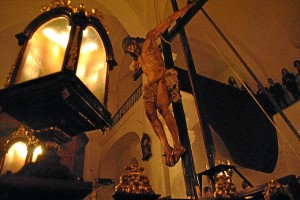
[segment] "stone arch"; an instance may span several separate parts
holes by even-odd
[[[97,194],[97,199],[110,199],[114,191],[114,187],[118,184],[119,178],[122,174],[126,174],[125,167],[126,167],[136,162],[140,163],[141,158],[141,154],[139,150],[138,150],[140,139],[138,134],[134,132],[128,132],[121,137],[112,144],[108,150],[104,152],[102,150],[101,153],[99,167],[99,178],[108,178],[113,179],[115,184],[111,186],[103,188],[103,191],[100,190]]]
[[[130,165],[133,160],[134,157],[138,163],[141,158],[140,152],[138,148],[139,146],[140,138],[138,134],[134,132],[128,132],[116,140],[110,147],[107,151],[101,151],[101,157],[102,163],[100,163],[99,172],[99,176],[115,176],[112,178],[118,178],[120,175],[125,173],[125,172],[124,168]]]

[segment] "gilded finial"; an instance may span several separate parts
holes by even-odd
[[[137,165],[129,165],[131,166],[125,168],[126,171],[127,169],[130,173],[129,174],[125,174],[120,177],[120,181],[118,185],[115,188],[115,193],[118,194],[156,194],[153,190],[148,177],[144,175],[141,174],[144,170],[144,168]]]
[[[66,7],[72,9],[73,12],[76,13],[82,11],[84,12],[86,16],[92,16],[98,19],[102,24],[108,33],[108,28],[104,23],[103,18],[104,20],[104,16],[102,12],[101,12],[97,9],[93,9],[90,11],[86,11],[85,5],[82,3],[80,4],[78,8],[74,6],[71,4],[71,0],[53,0],[50,5],[43,6],[41,10],[41,12],[46,12],[52,9],[60,7]]]

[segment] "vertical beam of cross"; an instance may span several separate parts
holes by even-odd
[[[177,34],[179,34],[183,49],[187,65],[188,72],[191,85],[196,106],[205,146],[207,157],[208,162],[210,167],[215,166],[214,160],[215,150],[210,128],[207,117],[205,109],[205,105],[201,97],[201,88],[195,87],[197,78],[195,67],[187,38],[184,27],[192,18],[198,11],[202,7],[206,0],[202,0],[204,1],[199,2],[180,19],[177,22],[177,23],[169,33],[165,31],[164,37],[169,41],[173,40]],[[173,107],[174,113],[177,123],[178,129],[180,133],[180,139],[182,143],[186,148],[186,152],[182,159],[183,168],[186,187],[187,196],[194,196],[197,200],[200,195],[202,182],[200,183],[195,171],[195,167],[190,143],[184,111],[182,103],[173,103]],[[170,45],[165,42],[162,42],[165,61],[165,66],[174,66],[174,62],[172,58],[172,53]],[[174,12],[179,9],[176,0],[171,0]]]
[[[182,157],[182,161],[184,178],[185,182],[186,190],[186,195],[189,197],[196,197],[196,200],[197,199],[199,191],[197,191],[199,187],[197,187],[198,185],[194,164],[189,137],[188,136],[188,132],[186,120],[184,111],[183,106],[181,101],[180,101],[176,103],[172,103],[174,114],[176,121],[179,133],[180,140],[181,142],[184,146],[186,150],[185,154]],[[167,43],[163,41],[162,42],[165,66],[170,69],[170,66],[174,66],[174,62],[172,58],[172,53],[170,44]]]
[[[182,46],[182,47],[187,65],[187,69],[195,102],[196,107],[197,109],[197,113],[199,118],[200,126],[202,130],[202,134],[205,146],[209,167],[211,167],[215,166],[214,160],[215,150],[211,132],[208,119],[206,112],[205,103],[203,100],[202,95],[202,88],[196,87],[197,79],[197,74],[193,60],[189,44],[184,27],[180,29],[179,30],[179,34]],[[176,0],[171,0],[174,12],[178,10],[178,6]]]

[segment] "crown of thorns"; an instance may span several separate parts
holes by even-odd
[[[127,47],[133,44],[138,43],[142,43],[146,40],[144,38],[136,37],[130,37],[129,35],[125,37],[122,42],[122,47],[126,54],[126,51]]]

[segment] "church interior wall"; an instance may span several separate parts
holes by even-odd
[[[155,191],[163,196],[168,196],[170,195],[175,198],[186,198],[185,186],[182,174],[182,167],[180,161],[174,168],[169,168],[164,166],[162,158],[162,149],[159,141],[152,130],[150,124],[145,118],[142,126],[143,130],[150,135],[152,142],[151,146],[153,155],[148,162],[141,161],[141,153],[136,153],[141,151],[138,140],[136,140],[137,143],[132,146],[133,150],[131,152],[128,149],[126,157],[128,161],[131,156],[136,156],[139,164],[140,165],[145,168],[144,174],[149,177]],[[295,148],[297,152],[292,152],[288,143],[285,139],[278,135],[279,141],[279,158],[274,172],[270,173],[265,173],[252,170],[238,166],[232,160],[224,144],[218,134],[212,130],[213,138],[216,149],[216,163],[220,161],[226,163],[228,159],[232,165],[236,167],[253,185],[258,185],[266,183],[269,180],[276,179],[291,174],[299,174],[299,162],[294,162],[299,160],[297,153],[299,156],[299,149]],[[192,95],[183,92],[183,104],[188,106],[184,107],[188,125],[189,135],[191,142],[196,171],[198,174],[206,169],[206,165],[207,161],[199,124],[197,121],[197,115],[192,105],[193,103],[193,99]],[[133,108],[134,112],[124,116],[125,119],[120,121],[118,125],[122,129],[112,129],[111,133],[107,133],[114,135],[120,133],[121,135],[125,133],[121,130],[127,129],[131,129],[133,123],[136,119],[136,111],[139,110],[143,114],[141,101],[139,101],[136,106],[140,109]],[[286,134],[288,128],[286,128],[282,119],[280,120],[278,116],[274,116],[276,125],[283,129],[283,134]],[[233,180],[238,190],[241,190],[241,184],[242,180],[238,175],[234,173]],[[110,162],[106,163],[104,158],[102,158],[98,165],[117,166],[117,165]],[[289,117],[295,117],[296,112],[290,111],[286,111]],[[295,104],[289,110],[299,110],[299,104]],[[203,186],[208,185],[207,179],[203,178]],[[294,136],[289,133],[289,143],[292,141]],[[105,141],[100,148],[104,149],[107,144]],[[118,158],[118,156],[112,156],[110,159]],[[103,172],[105,176],[105,172],[100,170],[100,174]],[[166,136],[170,137],[168,131]],[[120,170],[124,166],[119,166]],[[130,157],[129,152],[133,153]],[[103,154],[109,154],[108,152]]]
[[[245,11],[244,5],[237,0],[229,3],[236,3],[236,8],[227,6],[225,0],[216,5],[215,1],[208,1],[205,7],[237,47],[263,83],[267,86],[266,78],[273,77],[277,82],[281,79],[280,69],[284,66],[293,71],[292,63],[294,59],[299,58],[299,16],[300,2],[296,0],[289,1],[281,0],[276,2],[269,0],[258,3],[260,13],[266,14],[253,16],[251,11],[241,19],[237,10]],[[162,149],[145,115],[141,98],[112,130],[103,133],[99,130],[88,133],[89,141],[85,149],[84,174],[84,180],[93,182],[98,177],[112,178],[117,182],[120,175],[125,173],[124,168],[131,163],[132,158],[136,158],[139,164],[145,168],[144,174],[148,176],[155,191],[163,196],[171,195],[178,198],[182,198],[186,195],[182,175],[181,163],[170,169],[163,164]],[[103,11],[106,16],[114,49],[119,66],[111,72],[108,106],[113,115],[140,82],[133,82],[131,77],[133,73],[128,67],[132,61],[130,57],[124,56],[121,47],[121,38],[129,34],[143,37],[149,29],[155,26],[157,22],[152,18],[156,10],[149,4],[145,5],[127,2],[122,0],[108,1],[96,0],[87,6],[96,7]],[[3,2],[0,11],[0,21],[2,25],[0,31],[1,46],[0,51],[1,68],[0,87],[4,85],[10,67],[14,62],[19,50],[14,34],[20,33],[30,21],[39,14],[40,7],[51,2],[47,0],[39,1],[27,1],[16,0]],[[255,185],[292,173],[298,175],[300,174],[299,161],[300,148],[299,143],[282,118],[277,113],[274,117],[275,123],[282,132],[278,134],[279,142],[279,158],[275,171],[270,174],[263,173],[239,167],[237,168]],[[203,51],[202,47],[211,45],[208,40],[200,41],[200,38],[205,38],[200,28],[207,31],[212,29],[199,12],[196,19],[187,26],[187,32],[191,38],[190,42],[194,56],[194,60],[200,74],[227,83],[228,76],[232,74],[231,70],[215,51],[213,47]],[[196,172],[205,171],[206,156],[197,115],[194,108],[188,106],[193,105],[193,98],[187,95],[184,105],[195,164]],[[251,84],[253,91],[257,89],[256,84],[226,46],[218,46],[219,50],[227,56],[231,64],[241,77]],[[149,134],[152,140],[152,158],[146,162],[141,160],[140,141],[143,133]],[[232,165],[234,164],[220,138],[213,131],[213,135],[217,150],[216,159],[223,161],[230,160]],[[300,107],[299,102],[284,110],[298,131],[300,131],[299,118],[299,111]],[[179,41],[173,41],[172,46],[177,56],[176,64],[185,68],[184,59]],[[172,6],[164,1],[160,1],[161,16],[167,16]],[[114,188],[114,187],[104,188],[106,197],[110,195]],[[234,181],[239,189],[241,180],[234,174]],[[137,8],[146,9],[147,13],[137,12]],[[214,41],[220,40],[215,32],[213,36]],[[239,24],[238,19],[243,22],[241,27],[234,24]],[[284,28],[281,30],[276,29],[280,24]],[[76,0],[75,3],[82,2]],[[261,6],[265,4],[271,6]],[[228,13],[232,14],[228,18]],[[19,6],[21,2],[23,6]]]

